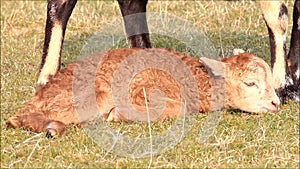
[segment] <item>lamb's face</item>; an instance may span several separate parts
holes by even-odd
[[[279,108],[280,101],[277,95],[276,96],[271,70],[267,63],[260,58],[259,58],[247,53],[245,53],[237,56],[233,64],[229,62],[230,66],[230,72],[227,77],[227,94],[228,100],[230,107],[240,109],[249,112],[265,112],[269,111],[272,112],[276,112]]]

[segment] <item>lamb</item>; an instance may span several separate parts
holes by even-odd
[[[199,112],[203,113],[212,111],[215,103],[226,109],[238,109],[249,112],[278,112],[280,101],[273,86],[271,69],[266,62],[250,53],[244,53],[217,60],[195,58],[167,49],[146,49],[132,48],[130,49],[119,49],[100,52],[68,65],[57,73],[46,85],[36,91],[35,96],[27,103],[25,107],[7,121],[7,127],[22,128],[36,132],[46,132],[51,137],[57,137],[64,134],[66,126],[70,124],[86,125],[98,115],[108,122],[131,121],[144,121],[148,119],[146,112],[150,112],[152,121],[168,119],[183,115],[179,111],[184,103],[190,104],[192,108],[186,112],[194,113]],[[171,56],[174,60],[182,62],[184,66],[177,65],[169,61],[159,60]],[[155,68],[155,65],[168,65],[172,66],[169,73],[160,68]],[[127,98],[132,107],[126,107],[118,103],[125,102]],[[220,65],[216,69],[210,64],[214,62]],[[164,99],[161,104],[160,94],[164,94]],[[186,70],[191,72],[192,78],[189,78]],[[214,98],[214,89],[219,98]],[[183,88],[187,89],[185,93],[180,92]],[[145,63],[154,66],[154,68],[148,67]],[[164,110],[157,114],[156,109]],[[196,88],[192,88],[194,80]],[[175,72],[178,78],[171,74]],[[186,65],[187,69],[180,69]],[[124,88],[127,93],[123,94]],[[130,110],[137,110],[135,113]],[[127,87],[122,86],[127,83]],[[129,79],[128,83],[124,81]],[[96,105],[92,106],[94,101]]]

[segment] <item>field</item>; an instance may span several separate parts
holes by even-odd
[[[5,121],[24,106],[25,102],[33,96],[35,91],[35,83],[42,51],[46,16],[46,1],[9,1],[3,0],[1,4],[1,143],[1,168],[113,168],[225,168],[229,167],[244,168],[299,168],[299,103],[291,102],[280,106],[280,111],[273,115],[266,113],[251,114],[235,110],[223,111],[215,130],[204,142],[199,142],[199,137],[205,129],[204,125],[209,115],[203,114],[196,115],[197,122],[180,142],[164,152],[157,154],[141,158],[133,158],[126,156],[120,156],[108,151],[99,145],[81,129],[74,126],[69,126],[67,136],[56,139],[47,139],[44,133],[38,134],[18,129],[6,129]],[[194,25],[197,29],[202,31],[215,46],[216,53],[219,57],[231,55],[233,49],[240,48],[263,58],[269,63],[270,57],[268,34],[257,2],[250,1],[150,1],[147,10],[156,14],[168,13]],[[64,65],[76,60],[89,37],[99,30],[107,28],[108,25],[121,17],[117,1],[79,1],[69,21],[62,54],[62,61]],[[111,127],[135,138],[148,138],[148,124],[134,123],[130,124],[122,123],[120,124],[110,124]],[[178,51],[190,53],[186,46],[181,45],[179,41],[165,36],[153,35],[153,46],[172,48]],[[173,122],[172,121],[151,124],[152,135],[159,134]],[[293,1],[285,1],[289,8],[289,19],[291,20],[292,7]],[[114,47],[126,46],[126,44],[115,44]],[[289,34],[292,25],[290,21],[289,28]],[[125,37],[122,42],[126,42]]]

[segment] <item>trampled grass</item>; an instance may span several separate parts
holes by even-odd
[[[249,168],[277,167],[282,168],[299,168],[299,103],[291,102],[281,106],[281,110],[275,115],[265,113],[259,114],[249,114],[238,111],[224,111],[215,132],[203,143],[198,142],[199,137],[207,116],[201,114],[197,116],[197,122],[179,144],[163,153],[149,157],[135,159],[120,156],[108,152],[102,147],[97,145],[83,130],[73,126],[68,127],[68,134],[64,137],[56,139],[46,139],[44,133],[40,134],[32,133],[18,129],[7,129],[4,122],[17,111],[23,107],[25,102],[33,96],[35,89],[35,83],[43,45],[44,29],[46,14],[46,1],[1,1],[1,168],[38,168],[63,168],[70,167],[99,168],[118,167],[143,168],[147,167],[194,168],[224,168],[228,167]],[[150,1],[148,5],[148,12],[167,13],[179,17],[192,23],[200,30],[204,32],[214,45],[219,56],[226,56],[231,55],[234,48],[241,48],[262,57],[269,62],[270,56],[267,31],[258,4],[252,1],[227,2],[223,1]],[[74,10],[68,26],[64,45],[62,63],[67,64],[76,59],[87,39],[95,32],[121,17],[116,1],[80,1]],[[110,124],[112,128],[120,129],[123,133],[137,138],[148,137],[148,124],[134,123],[130,124],[122,123],[120,124]],[[190,51],[173,39],[167,39],[162,36],[153,36],[153,46],[158,47],[170,47],[182,52]],[[153,135],[160,133],[171,125],[171,122],[159,122],[152,124]],[[291,16],[291,8],[293,1],[287,1]]]

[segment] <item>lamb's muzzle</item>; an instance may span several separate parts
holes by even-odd
[[[213,89],[223,90],[225,98],[219,103],[225,108],[233,108],[251,112],[274,112],[278,111],[280,102],[275,92],[272,79],[272,75],[270,67],[260,58],[248,53],[244,53],[226,58],[222,58],[218,62],[224,68],[224,84],[214,81],[213,75],[215,69],[199,59],[184,55],[171,50],[161,49],[117,49],[94,54],[78,62],[70,64],[56,74],[51,81],[37,91],[35,95],[26,105],[21,111],[7,121],[7,126],[15,128],[23,127],[26,129],[36,132],[42,132],[47,130],[49,137],[55,137],[65,133],[65,125],[73,123],[82,125],[100,115],[107,121],[143,121],[147,120],[145,102],[145,95],[149,108],[149,112],[156,108],[155,106],[159,99],[151,99],[150,95],[157,87],[164,96],[163,111],[159,114],[151,116],[151,120],[163,120],[181,115],[178,110],[182,109],[183,99],[188,100],[195,97],[191,95],[182,96],[180,84],[188,84],[185,77],[177,79],[170,74],[158,69],[143,69],[132,77],[127,89],[130,103],[140,114],[137,116],[132,116],[126,112],[114,102],[112,85],[116,71],[124,61],[139,52],[148,57],[156,55],[163,57],[167,55],[173,55],[174,58],[181,60],[190,71],[196,83],[196,91],[191,91],[197,94],[197,101],[191,104],[196,107],[198,112],[207,112],[211,110],[213,102],[210,100],[215,99],[213,95]],[[93,100],[97,103],[95,112],[99,113],[94,115],[90,104]],[[85,84],[92,84],[93,91],[86,90]],[[174,71],[181,73],[178,65],[174,65]],[[128,62],[129,66],[136,66],[133,59],[132,63]],[[72,88],[78,83],[83,85],[79,85],[76,89]],[[127,65],[128,69],[122,69],[123,73],[130,69]],[[84,114],[76,114],[80,109]],[[217,83],[217,88],[211,87]],[[99,64],[99,57],[103,57]],[[217,76],[215,80],[220,80]],[[157,64],[165,64],[160,62]],[[153,62],[158,61],[154,59]]]

